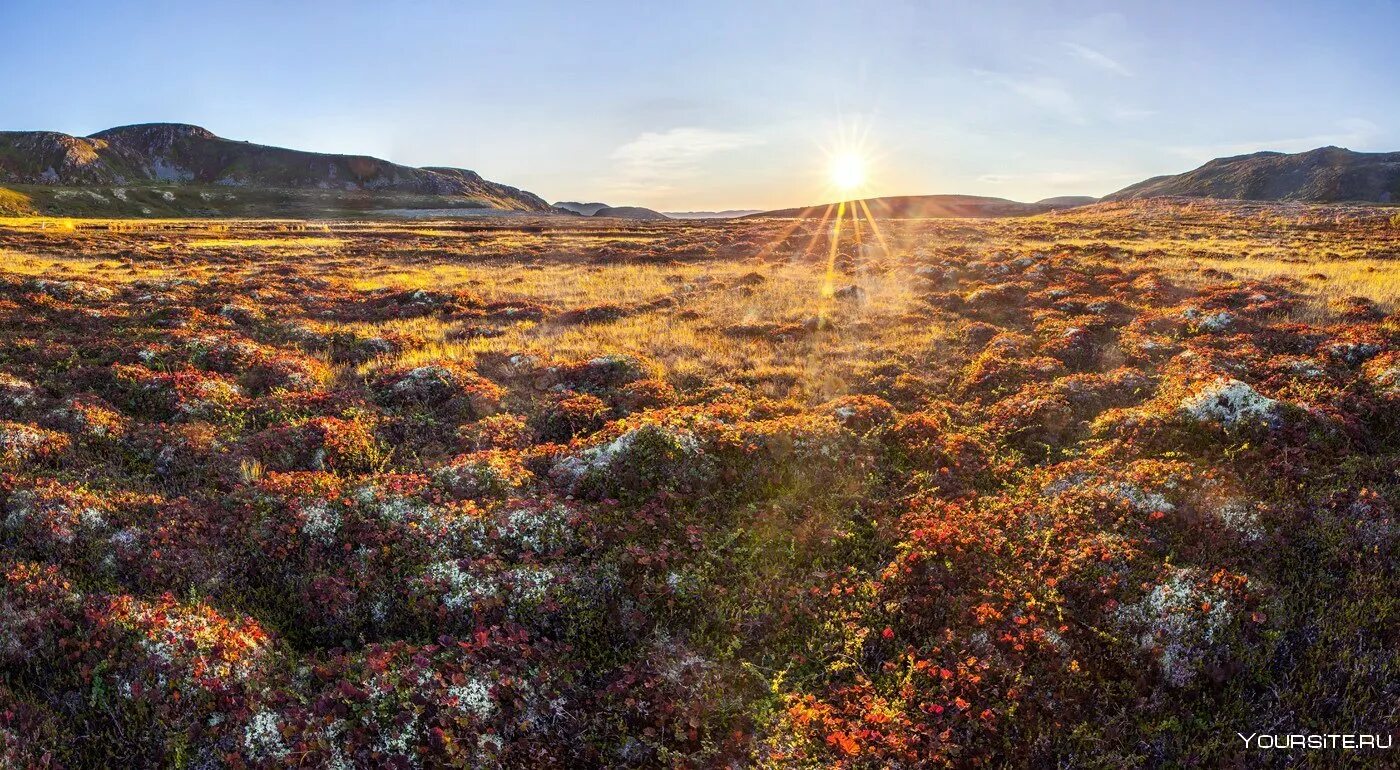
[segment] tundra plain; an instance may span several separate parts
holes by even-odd
[[[1082,767],[1368,764],[1367,754],[1247,751],[1235,733],[1388,733],[1400,718],[1400,522],[1400,221],[1389,208],[1167,200],[1108,203],[1026,218],[843,221],[776,219],[635,222],[548,218],[406,221],[0,219],[0,763],[6,766],[361,767],[505,766]]]

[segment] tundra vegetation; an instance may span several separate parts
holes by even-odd
[[[1246,753],[1235,734],[1389,731],[1400,717],[1400,580],[1397,575],[1400,444],[1400,233],[1385,208],[1282,206],[1148,200],[1015,219],[886,221],[832,238],[820,220],[594,223],[574,220],[403,222],[0,220],[0,766],[436,767],[441,766],[1103,767],[1337,763],[1338,754]]]

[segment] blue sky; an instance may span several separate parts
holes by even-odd
[[[1268,149],[1295,151],[1331,143],[1359,150],[1400,150],[1400,45],[1400,3],[1179,2],[729,2],[430,2],[282,0],[278,2],[65,2],[61,0],[0,0],[0,129],[52,129],[79,135],[134,121],[197,122],[225,137],[306,149],[370,154],[413,165],[458,165],[556,200],[597,200],[665,209],[766,208],[827,200],[825,150],[860,133],[872,158],[868,194],[971,193],[1031,200],[1052,195],[1104,194],[1147,176],[1182,171],[1216,156]]]

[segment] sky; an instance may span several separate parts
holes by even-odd
[[[1152,175],[1183,172],[1213,157],[1265,150],[1298,151],[1329,144],[1367,151],[1400,151],[1400,1],[1332,2],[906,2],[711,0],[707,2],[298,0],[221,2],[0,0],[0,130],[47,129],[83,136],[115,125],[163,121],[195,123],[229,138],[310,150],[374,155],[410,165],[458,165],[553,200],[599,201],[671,211],[785,207],[830,201],[829,155],[856,147],[868,159],[866,195],[964,193],[1030,200],[1059,195],[1102,195]]]

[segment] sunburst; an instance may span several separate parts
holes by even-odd
[[[855,151],[845,151],[831,157],[829,166],[830,182],[836,189],[844,194],[848,194],[858,190],[866,183],[867,163],[865,158]]]
[[[820,295],[829,302],[834,296],[838,274],[837,261],[843,236],[854,240],[857,254],[864,254],[863,233],[868,231],[873,236],[880,250],[888,257],[889,247],[864,198],[869,197],[874,192],[875,182],[872,172],[879,156],[873,149],[869,139],[869,124],[839,124],[832,141],[822,147],[826,162],[826,180],[827,194],[836,200],[828,206],[819,231],[827,234],[828,244],[825,276],[820,285]]]

